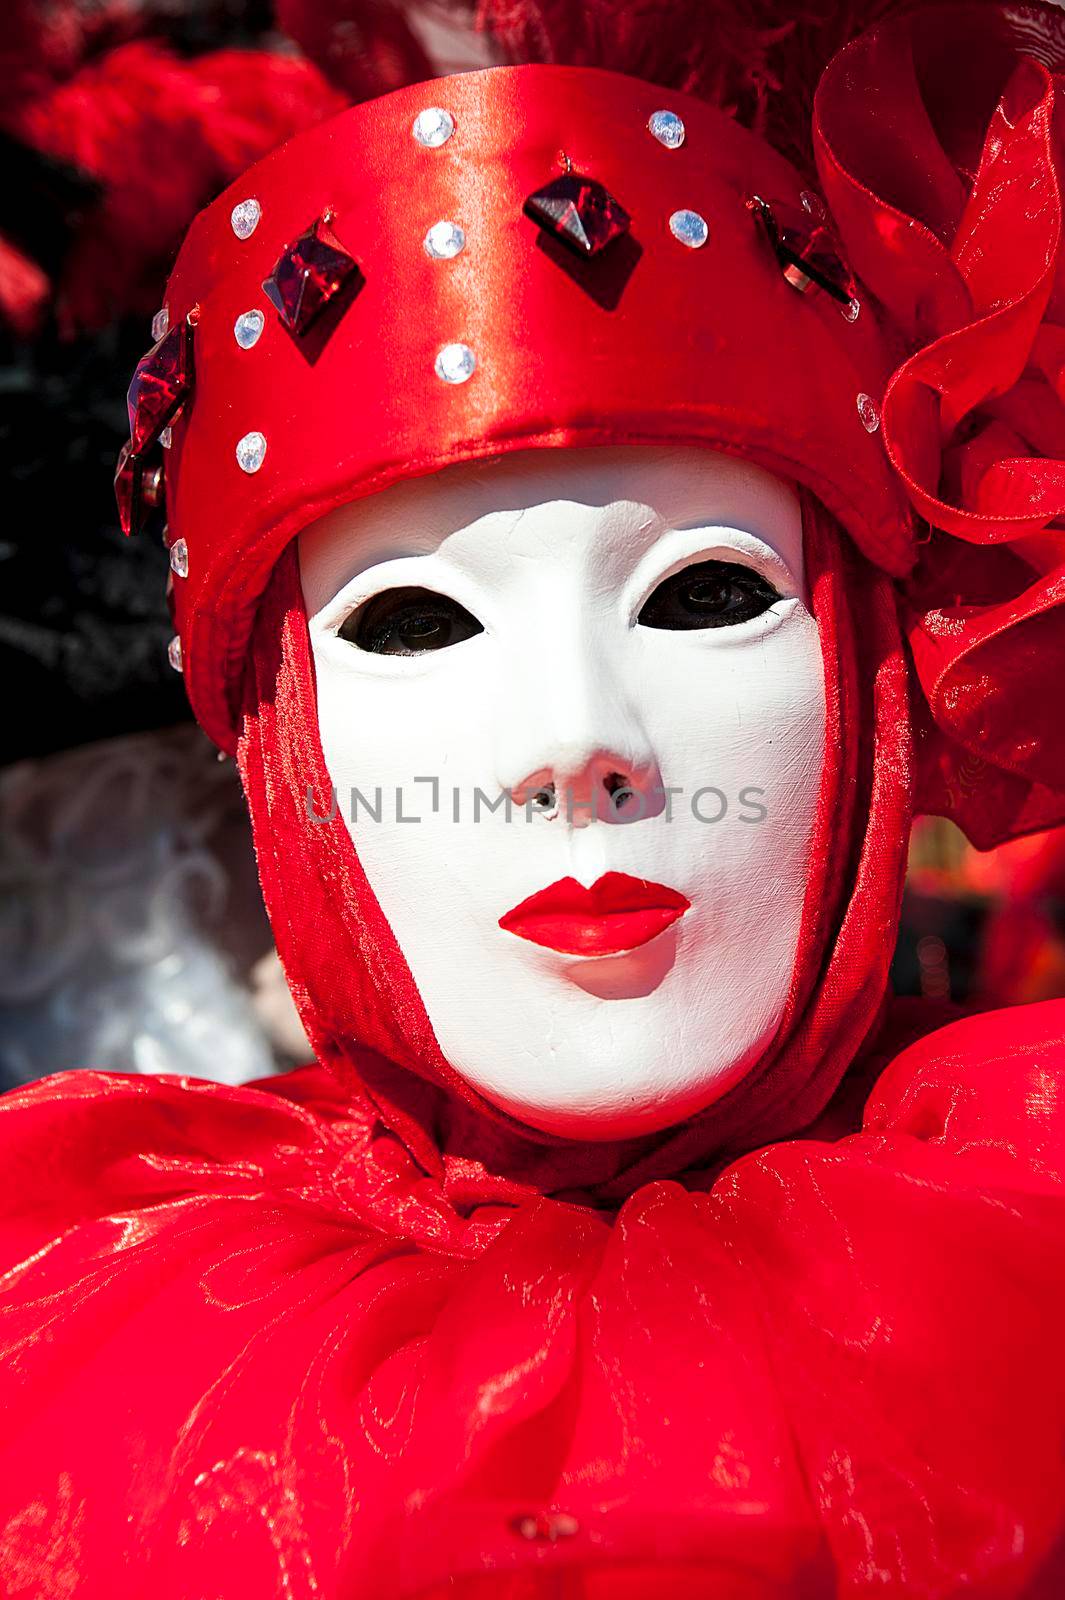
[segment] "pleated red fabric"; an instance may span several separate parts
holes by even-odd
[[[382,1120],[372,1102],[319,1066],[243,1089],[177,1079],[69,1073],[0,1099],[7,1193],[1,1230],[4,1427],[0,1447],[0,1570],[10,1596],[342,1600],[364,1595],[474,1600],[658,1600],[788,1600],[864,1596],[1060,1596],[1065,1578],[1064,1384],[1058,1332],[1065,1304],[1062,1006],[1050,1004],[958,1022],[902,1053],[876,1083],[860,1133],[780,1142],[732,1162],[705,1193],[671,1180],[641,1185],[615,1211],[492,1186],[475,1165],[435,1177]]]

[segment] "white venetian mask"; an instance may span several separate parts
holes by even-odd
[[[801,514],[795,489],[759,467],[695,446],[526,451],[408,481],[332,513],[300,536],[300,562],[316,673],[320,735],[327,769],[370,885],[408,963],[446,1059],[487,1098],[533,1127],[578,1138],[614,1138],[664,1128],[714,1101],[751,1069],[775,1036],[792,979],[824,751],[825,694],[818,628],[805,603]]]

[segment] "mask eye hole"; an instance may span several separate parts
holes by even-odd
[[[385,655],[414,656],[451,647],[483,631],[482,625],[458,602],[445,595],[419,587],[401,587],[383,591],[367,600],[348,616],[338,631],[338,637],[367,652]]]
[[[755,570],[741,564],[714,559],[694,563],[665,579],[646,600],[637,620],[639,625],[658,629],[689,630],[731,626],[751,620],[769,609],[781,596],[771,583]]]

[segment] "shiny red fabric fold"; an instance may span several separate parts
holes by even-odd
[[[953,817],[981,847],[1065,820],[1065,745],[1047,664],[1065,655],[1065,508],[1065,272],[1062,251],[1064,16],[1047,6],[1001,7],[966,3],[933,7],[874,29],[841,52],[823,74],[815,102],[814,139],[821,182],[852,263],[895,329],[904,358],[886,386],[881,422],[887,454],[928,530],[906,596],[908,634],[925,707],[919,708],[919,809]]]
[[[800,1138],[750,1154],[726,1168],[706,1193],[664,1181],[642,1186],[615,1213],[529,1194],[502,1202],[488,1184],[431,1177],[361,1095],[317,1066],[248,1087],[90,1073],[63,1074],[0,1099],[7,1200],[0,1219],[0,1340],[4,1425],[0,1446],[0,1568],[6,1593],[21,1600],[352,1600],[609,1600],[871,1600],[871,1596],[1056,1600],[1065,1585],[1065,1385],[1057,1333],[1065,1307],[1065,1007],[1056,1003],[975,1018],[925,1037],[887,1068],[866,1105],[864,1130],[834,1142]]]

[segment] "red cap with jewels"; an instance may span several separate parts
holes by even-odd
[[[235,748],[236,692],[255,607],[281,550],[304,526],[341,503],[452,463],[526,447],[688,442],[739,453],[810,487],[870,558],[895,576],[914,562],[912,513],[879,437],[880,405],[896,356],[838,253],[820,200],[779,154],[712,104],[607,70],[535,64],[466,73],[405,88],[358,106],[299,136],[260,162],[195,220],[168,285],[156,346],[139,366],[130,392],[131,436],[117,479],[125,524],[133,532],[164,468],[178,656],[197,717],[220,747]]]

